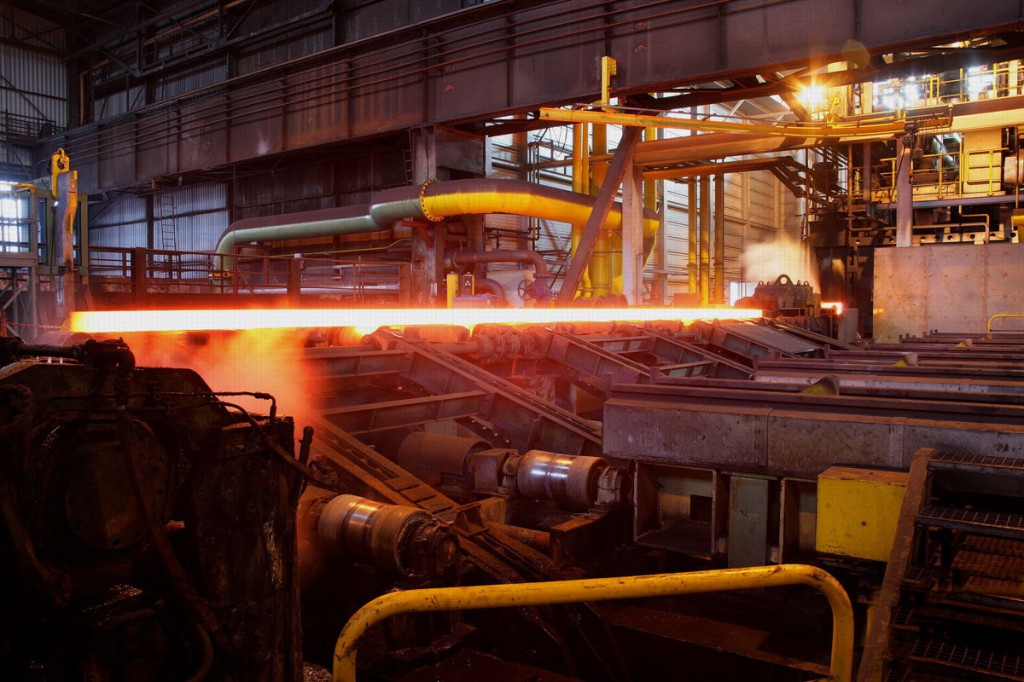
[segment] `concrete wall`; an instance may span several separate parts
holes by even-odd
[[[996,244],[982,245],[962,244],[879,249],[875,250],[874,295],[874,338],[882,343],[896,341],[900,335],[918,335],[928,330],[976,332],[984,331],[989,316],[999,313],[1024,313],[1024,244]],[[1024,328],[1020,320],[997,321],[994,329]]]

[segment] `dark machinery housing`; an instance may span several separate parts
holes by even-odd
[[[0,482],[3,525],[0,529],[0,569],[7,587],[0,599],[0,620],[3,631],[0,667],[10,679],[242,679],[269,680],[295,679],[301,669],[296,572],[295,515],[301,478],[280,456],[291,456],[293,426],[289,418],[251,416],[220,400],[192,370],[138,368],[124,343],[91,341],[74,348],[33,347],[2,338],[4,365],[0,371]]]

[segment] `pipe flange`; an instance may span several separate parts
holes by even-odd
[[[432,222],[441,222],[446,218],[443,216],[437,216],[433,214],[427,209],[425,200],[426,196],[426,190],[429,185],[439,182],[439,178],[430,178],[421,185],[419,192],[419,200],[421,212],[426,219]]]

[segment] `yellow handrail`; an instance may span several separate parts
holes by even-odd
[[[356,673],[356,645],[361,636],[373,625],[391,616],[403,613],[532,606],[563,603],[663,596],[803,584],[815,588],[825,595],[833,612],[832,644],[829,682],[845,682],[851,680],[854,636],[852,607],[847,593],[832,575],[816,567],[798,564],[780,565],[665,574],[546,582],[422,589],[388,593],[366,604],[351,617],[339,635],[334,652],[333,678],[335,682],[354,682]]]
[[[995,319],[1000,318],[1024,318],[1024,314],[995,314],[991,316],[988,320],[986,330],[986,334],[991,337],[992,328],[992,324]]]

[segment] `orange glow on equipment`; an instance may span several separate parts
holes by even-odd
[[[840,316],[843,312],[843,302],[820,302],[820,308],[822,309],[835,308],[836,314]]]
[[[631,307],[627,308],[455,308],[388,309],[368,308],[336,309],[226,309],[81,311],[72,314],[71,331],[90,333],[123,333],[157,331],[198,331],[343,327],[354,327],[362,333],[370,333],[383,326],[398,327],[436,325],[462,326],[471,329],[478,324],[508,324],[519,325],[585,322],[631,322],[712,319],[748,319],[761,317],[762,311],[734,309],[727,307],[685,308],[657,307]]]

